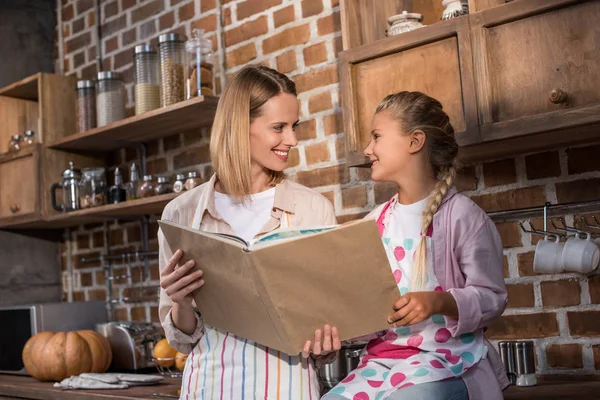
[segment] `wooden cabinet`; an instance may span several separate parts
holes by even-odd
[[[472,69],[471,45],[468,21],[466,16],[404,34],[378,41],[374,45],[355,48],[341,54],[341,93],[347,142],[347,162],[354,166],[365,164],[366,160],[362,150],[368,145],[371,128],[371,120],[376,107],[386,95],[404,90],[411,91],[420,91],[441,101],[455,129],[457,141],[464,146],[475,144],[480,141],[478,129],[475,92]]]
[[[0,218],[10,223],[13,223],[36,218],[39,214],[40,206],[39,185],[37,185],[39,178],[39,156],[40,152],[39,145],[34,148],[29,149],[25,149],[13,154],[3,156],[0,160]]]

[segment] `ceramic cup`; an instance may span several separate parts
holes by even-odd
[[[544,240],[541,240],[537,243],[534,255],[534,272],[541,274],[548,274],[559,273],[563,271],[563,263],[562,265],[564,244],[560,242],[560,238],[557,236],[546,236]],[[552,240],[553,237],[556,240]]]
[[[562,254],[562,262],[565,271],[569,271],[583,273],[588,273],[596,269],[600,260],[600,248],[591,240],[591,236],[588,232],[585,239],[581,239],[577,235],[568,239],[564,246]]]

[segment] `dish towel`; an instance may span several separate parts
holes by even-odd
[[[149,385],[157,384],[164,379],[162,376],[154,375],[128,374],[118,373],[84,373],[77,376],[72,376],[54,384],[54,387],[65,389],[126,389],[132,386]]]

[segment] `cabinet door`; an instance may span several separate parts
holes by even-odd
[[[518,1],[471,15],[471,21],[475,74],[482,141],[491,141],[513,138],[544,132],[600,122],[600,24],[600,1],[556,0]]]
[[[457,142],[461,145],[471,145],[479,142],[468,17],[461,17],[456,19],[437,23],[431,26],[385,39],[368,46],[359,47],[342,53],[340,62],[341,76],[341,96],[343,108],[346,137],[346,162],[352,166],[364,165],[368,161],[362,152],[370,140],[371,122],[374,111],[379,103],[386,95],[401,91],[420,91],[439,100],[448,114],[455,130]]]
[[[19,156],[0,162],[0,219],[11,218],[11,219],[36,213],[39,209],[38,202],[38,172],[37,163],[38,157],[37,152],[29,152],[29,154]]]

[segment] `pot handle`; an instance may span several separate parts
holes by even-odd
[[[351,358],[359,357],[363,349],[361,347],[360,349],[346,350],[346,357]]]
[[[60,183],[53,183],[51,187],[51,199],[52,207],[56,210],[60,212],[64,212],[64,205],[57,205],[56,198],[56,189],[58,188],[62,188],[62,184]]]

